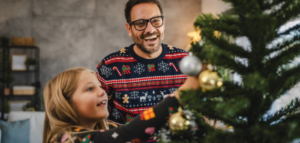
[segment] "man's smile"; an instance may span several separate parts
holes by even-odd
[[[147,45],[152,45],[157,43],[158,36],[156,35],[151,35],[153,36],[148,36],[144,38],[144,42],[145,41]]]

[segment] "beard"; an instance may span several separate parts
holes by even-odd
[[[162,35],[164,34],[160,34],[160,33],[156,31],[157,32],[142,34],[140,37],[133,34],[132,38],[135,43],[135,44],[139,49],[145,53],[150,54],[157,52],[160,48],[161,47]],[[148,45],[144,44],[144,40],[142,40],[146,37],[151,36],[153,35],[157,35],[158,43],[156,43],[157,45],[156,47],[155,44],[152,44]]]

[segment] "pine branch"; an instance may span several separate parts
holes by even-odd
[[[266,124],[270,124],[276,121],[280,121],[278,120],[288,117],[286,116],[291,116],[296,113],[299,112],[300,106],[299,98],[298,100],[297,98],[293,100],[285,107],[284,107],[278,111],[273,115],[268,115],[270,116],[266,117],[266,121],[265,122]]]
[[[182,95],[190,95],[188,96],[181,96],[180,101],[181,102],[187,105],[188,105],[189,108],[201,113],[205,116],[209,117],[210,118],[216,118],[222,121],[227,124],[229,124],[236,127],[242,127],[246,125],[245,121],[236,117],[237,116],[240,116],[240,114],[244,114],[246,109],[247,109],[249,104],[248,100],[245,96],[241,95],[237,98],[229,98],[228,97],[226,101],[214,101],[213,99],[221,97],[226,97],[228,93],[225,94],[221,92],[222,93],[215,91],[209,91],[203,92],[199,90],[197,90],[197,92],[190,91],[186,91],[182,92]],[[190,100],[190,99],[194,99],[195,100]],[[235,102],[238,101],[240,102]],[[206,110],[209,109],[211,110]]]
[[[300,11],[300,5],[299,1],[295,0],[286,0],[285,2],[280,9],[276,11],[271,13],[270,15],[271,17],[275,17],[278,21],[277,25],[278,27],[284,24],[291,19],[299,15]]]
[[[273,125],[269,128],[269,133],[265,135],[268,135],[267,139],[268,137],[269,142],[290,142],[297,138],[299,138],[300,128],[299,129],[300,123],[299,125],[300,115],[298,114],[294,114],[296,115],[290,116],[282,120],[277,124]]]
[[[233,70],[240,74],[246,74],[250,72],[248,68],[244,65],[242,63],[236,62],[233,58],[226,56],[228,55],[220,54],[214,54],[213,60],[212,60],[213,62],[212,63],[217,66],[221,66],[225,68]]]
[[[296,66],[298,67],[295,67],[286,71],[283,71],[280,76],[276,78],[277,77],[270,77],[269,89],[268,89],[271,94],[275,94],[279,96],[284,94],[286,91],[290,90],[293,86],[299,82],[300,82],[300,66]]]
[[[298,43],[296,42],[300,41],[300,35],[295,35],[297,36],[294,36],[289,40],[284,41],[283,43],[279,43],[273,46],[274,47],[275,47],[277,48],[267,49],[267,55],[269,55],[274,52],[276,51],[283,50],[285,48],[286,48],[294,43]],[[278,38],[280,37],[276,38],[276,39],[280,39]],[[300,26],[300,24],[298,25]],[[300,27],[298,28],[300,29]]]
[[[276,6],[286,1],[287,0],[274,0],[270,1],[262,1],[264,2],[261,6],[261,7],[263,11],[268,10],[274,7],[275,6]]]
[[[233,134],[232,132],[224,131],[216,129],[214,132],[209,132],[205,137],[205,142],[203,143],[240,143],[242,142],[241,138],[243,137],[239,136],[238,138],[237,134]]]
[[[197,42],[196,44],[192,43],[192,47],[190,51],[194,53],[194,55],[198,57],[203,61],[205,61],[213,64],[214,65],[226,68],[231,69],[238,72],[239,73],[245,73],[249,72],[246,66],[242,64],[235,61],[235,59],[234,59],[223,52],[213,52],[216,51],[213,47],[213,44],[212,46],[208,40],[203,46],[200,46]]]
[[[236,17],[232,16],[224,15],[219,15],[219,18],[217,19],[212,16],[214,15],[209,14],[205,14],[208,15],[204,17],[203,15],[198,18],[194,25],[197,28],[201,28],[212,29],[216,31],[221,31],[221,32],[231,36],[236,37],[243,35],[244,35],[242,30],[241,32],[240,28],[241,24]],[[210,17],[209,19],[205,19],[205,17]]]
[[[289,47],[285,50],[281,52],[276,56],[270,59],[266,62],[266,66],[267,68],[270,67],[272,69],[278,69],[278,67],[287,63],[292,60],[296,57],[300,55],[300,43],[297,43],[295,44],[290,47]],[[285,44],[287,44],[286,42]]]
[[[279,36],[283,36],[290,35],[292,31],[293,32],[299,32],[300,30],[300,24],[298,24],[286,30],[285,31],[278,34]],[[298,34],[297,36],[299,36]]]
[[[227,53],[233,55],[244,58],[249,58],[249,52],[245,51],[242,47],[237,46],[236,44],[232,44],[230,43],[222,37],[218,38],[215,38],[213,34],[211,33],[204,33],[203,31],[203,35],[205,35],[206,39],[210,41],[211,43],[215,43],[213,44],[218,47],[218,49],[222,50],[222,51]]]

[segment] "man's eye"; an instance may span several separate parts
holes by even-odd
[[[93,89],[93,87],[91,87],[86,90],[88,91],[92,91]]]
[[[144,23],[144,21],[142,20],[138,21],[136,21],[135,24],[138,25],[143,25]]]

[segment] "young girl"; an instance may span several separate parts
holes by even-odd
[[[137,142],[144,140],[146,140],[162,127],[165,123],[169,115],[168,108],[171,107],[178,107],[179,105],[178,99],[179,95],[177,91],[170,95],[155,106],[143,112],[132,120],[129,124],[115,128],[109,130],[106,120],[109,114],[107,107],[108,97],[102,88],[94,72],[85,68],[72,68],[61,73],[49,82],[47,84],[44,90],[45,112],[45,120],[43,138],[43,143],[63,142],[64,143],[114,143]],[[183,90],[190,88],[196,89],[199,86],[196,77],[188,77],[187,81],[178,89]]]

